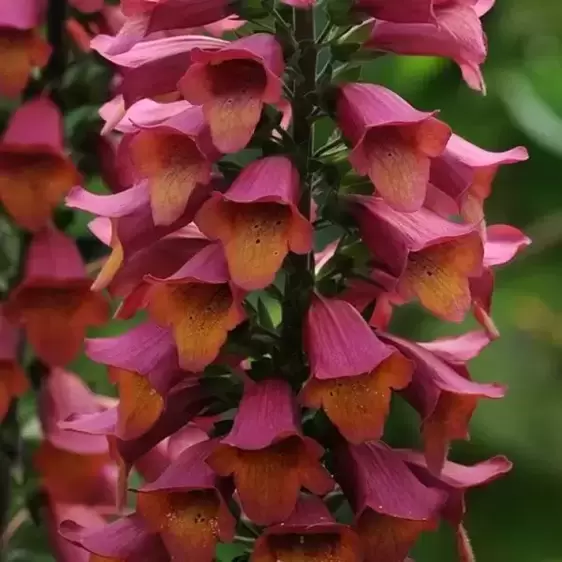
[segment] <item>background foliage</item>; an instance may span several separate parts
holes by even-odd
[[[559,285],[562,274],[562,193],[559,170],[562,165],[562,5],[559,0],[500,0],[485,20],[491,52],[484,68],[489,94],[484,98],[469,90],[460,80],[457,68],[443,60],[385,56],[363,68],[363,78],[387,85],[421,109],[441,108],[443,118],[461,135],[489,150],[502,150],[518,144],[526,144],[532,157],[528,162],[501,170],[486,208],[490,223],[511,223],[523,229],[533,240],[533,246],[498,275],[493,314],[503,336],[475,361],[472,372],[477,380],[507,383],[511,392],[500,402],[482,402],[472,422],[471,458],[461,444],[453,453],[458,460],[471,461],[502,452],[516,463],[512,473],[480,493],[477,489],[469,495],[468,525],[479,562],[562,562],[562,432],[562,292]],[[96,118],[97,104],[106,97],[103,65],[84,55],[78,56],[65,75],[66,124],[79,164],[90,176],[90,189],[103,189],[90,160],[93,139],[85,132]],[[397,313],[392,330],[422,340],[467,328],[437,323],[412,306]],[[22,525],[13,538],[10,560],[51,561],[44,538],[30,520]],[[450,533],[444,532],[442,537],[427,535],[418,549],[416,561],[445,561],[453,559]],[[111,392],[102,369],[81,358],[73,367],[99,392]],[[395,404],[405,412],[400,423],[389,429],[389,440],[395,444],[411,441],[410,429],[415,422],[407,406]],[[32,419],[32,406],[24,401],[21,411],[26,437],[32,441],[37,432]],[[67,229],[88,246],[85,215],[74,220]],[[13,514],[28,500],[28,490],[20,487],[13,501]],[[0,224],[0,238],[9,246],[9,226]],[[121,332],[120,325],[110,325],[100,333]],[[1,256],[3,270],[10,261],[10,255]],[[235,554],[225,549],[223,562]]]

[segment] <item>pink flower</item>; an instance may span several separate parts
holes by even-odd
[[[229,332],[245,319],[245,313],[242,307],[243,294],[232,285],[223,251],[219,243],[214,243],[207,246],[192,257],[185,265],[172,275],[165,278],[151,278],[152,287],[147,295],[148,308],[151,315],[159,325],[168,326],[172,329],[178,349],[180,364],[186,370],[197,372],[202,370],[218,357],[221,347],[226,341]]]
[[[381,339],[396,348],[415,364],[411,385],[404,391],[404,395],[420,414],[427,462],[432,471],[439,473],[444,464],[450,442],[455,439],[466,439],[468,435],[468,425],[478,402],[482,398],[498,399],[504,396],[505,388],[499,384],[481,383],[472,381],[464,365],[468,360],[476,356],[489,342],[489,338],[483,333],[473,333],[457,338],[436,341],[428,344],[411,342],[388,334],[380,334]]]
[[[9,97],[17,97],[26,87],[31,70],[36,67],[42,67],[47,64],[51,51],[49,44],[43,39],[38,28],[43,24],[44,10],[44,2],[40,0],[23,0],[16,2],[2,2],[0,9],[0,58],[2,62],[0,69],[0,94]]]
[[[323,562],[328,555],[339,562],[354,562],[361,559],[361,550],[357,535],[350,527],[337,523],[326,506],[321,499],[310,495],[302,495],[299,499],[295,509],[287,520],[280,524],[268,527],[256,541],[250,562],[270,562],[278,560],[291,560],[300,555],[313,562]]]
[[[280,522],[287,519],[296,506],[301,486],[319,495],[324,495],[332,489],[334,484],[329,474],[319,462],[324,450],[313,440],[302,435],[299,424],[299,418],[291,389],[288,384],[280,380],[269,380],[248,385],[235,418],[233,428],[209,458],[208,463],[219,476],[233,476],[242,508],[248,517],[256,523],[262,525]]]
[[[366,84],[347,84],[341,88],[337,105],[337,121],[345,136],[354,148],[349,157],[354,168],[360,175],[368,175],[380,195],[394,208],[403,212],[417,211],[424,202],[429,175],[431,159],[442,153],[451,134],[449,127],[433,117],[434,113],[419,112],[397,95],[382,86]]]
[[[214,558],[216,545],[220,541],[231,542],[234,537],[235,521],[228,509],[224,498],[218,488],[219,484],[218,477],[205,462],[217,444],[213,441],[203,441],[186,448],[155,481],[137,490],[137,510],[154,532],[160,533],[162,539],[173,559],[182,559],[189,557],[202,562],[211,562]]]
[[[355,513],[355,529],[359,536],[365,557],[366,562],[402,562],[421,533],[427,530],[434,530],[437,526],[441,508],[446,499],[445,492],[426,486],[419,481],[402,459],[399,453],[380,442],[370,442],[359,445],[341,445],[336,454],[336,476]]]
[[[289,159],[282,156],[274,156],[255,161],[243,170],[226,193],[214,192],[198,213],[195,220],[203,233],[213,239],[219,239],[224,247],[232,281],[243,289],[252,290],[262,288],[272,283],[289,250],[302,255],[312,250],[312,225],[298,211],[298,195],[300,188],[299,174]],[[274,176],[275,182],[270,181]]]
[[[355,10],[369,15],[377,20],[383,20],[400,24],[409,23],[433,23],[435,19],[433,5],[437,3],[435,0],[403,0],[400,2],[394,2],[386,0],[355,0],[354,7]]]
[[[460,67],[465,81],[471,88],[484,91],[485,86],[480,67],[487,57],[487,45],[480,19],[494,5],[494,0],[441,0],[434,2],[433,11],[436,23],[398,23],[387,21],[378,21],[374,23],[370,39],[367,43],[367,47],[408,55],[441,56],[454,60]]]
[[[456,206],[455,213],[459,212],[467,222],[483,224],[484,218],[483,203],[490,195],[493,180],[500,166],[524,161],[528,159],[528,154],[526,149],[522,147],[517,147],[504,152],[490,152],[480,148],[453,133],[443,154],[432,161],[430,180],[432,185],[453,200]]]
[[[398,295],[407,301],[417,297],[423,306],[439,317],[455,322],[461,322],[471,306],[470,278],[479,276],[482,270],[484,249],[479,233],[475,230],[476,226],[453,223],[424,208],[412,213],[400,213],[388,206],[383,200],[376,197],[350,196],[351,211],[358,223],[362,238],[379,264],[378,268],[398,280],[396,291]]]
[[[473,488],[488,484],[509,472],[513,464],[503,456],[497,456],[471,466],[465,466],[449,461],[445,463],[441,474],[437,477],[429,470],[422,455],[414,451],[400,450],[399,454],[413,472],[425,485],[441,490],[447,494],[447,499],[441,510],[442,517],[452,526],[456,534],[456,541],[459,560],[474,560],[474,555],[463,522],[466,511],[465,496],[466,492]]]
[[[197,185],[210,183],[211,177],[211,159],[219,156],[212,146],[201,108],[188,106],[184,111],[154,126],[138,126],[137,132],[129,139],[122,141],[128,143],[128,155],[137,174],[148,181],[154,225],[169,225],[182,216]]]
[[[109,314],[109,305],[102,295],[90,291],[91,281],[87,275],[84,264],[74,241],[52,228],[47,228],[34,236],[26,256],[24,276],[21,282],[10,295],[5,310],[9,318],[22,324],[27,336],[37,355],[48,364],[54,366],[64,366],[74,359],[81,349],[86,330],[89,326],[100,326],[107,321]]]
[[[221,152],[232,153],[244,148],[250,140],[261,116],[262,108],[265,103],[276,104],[282,99],[282,75],[284,71],[284,62],[281,47],[273,35],[258,33],[235,41],[217,50],[211,51],[197,49],[190,54],[193,62],[179,83],[179,88],[185,99],[196,105],[202,105],[205,117],[210,126],[212,139],[215,145]]]
[[[99,398],[92,394],[83,382],[76,375],[56,368],[45,379],[42,383],[39,397],[41,422],[46,437],[33,456],[34,465],[40,476],[42,485],[52,501],[56,503],[93,505],[106,511],[114,506],[116,497],[117,471],[111,460],[106,439],[94,435],[82,436],[60,427],[59,423],[74,415],[96,415],[104,411]]]
[[[71,188],[81,182],[81,178],[74,166],[63,150],[63,127],[62,116],[58,108],[47,98],[40,97],[24,103],[13,113],[0,143],[0,200],[18,225],[28,230],[37,231],[47,225],[56,207]],[[37,127],[38,122],[42,123],[42,127]]]
[[[531,240],[516,228],[509,225],[492,225],[486,229],[485,235],[486,242],[484,248],[484,269],[481,275],[470,280],[474,316],[487,332],[492,339],[498,338],[500,334],[491,316],[492,296],[495,280],[495,276],[492,268],[508,263],[521,251],[531,244]]]
[[[75,519],[70,511],[65,519],[60,522],[59,531],[64,540],[75,546],[84,553],[85,560],[126,560],[130,562],[141,562],[146,559],[155,562],[168,562],[170,557],[158,534],[151,532],[141,517],[137,513],[116,520],[111,523],[103,525],[82,524],[81,519]],[[73,558],[67,562],[74,562]]]

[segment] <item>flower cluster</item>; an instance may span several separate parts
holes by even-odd
[[[506,391],[500,384],[472,380],[466,364],[500,334],[491,316],[494,268],[508,262],[531,241],[512,225],[487,225],[483,208],[499,167],[527,159],[524,148],[491,153],[454,134],[435,111],[421,111],[382,85],[348,80],[359,60],[388,53],[443,56],[456,61],[468,86],[482,91],[486,42],[480,20],[494,0],[263,0],[122,0],[119,15],[101,2],[74,2],[80,10],[101,11],[105,32],[94,37],[90,47],[113,66],[115,97],[101,109],[105,147],[102,172],[111,194],[89,192],[63,151],[59,111],[44,97],[32,99],[16,110],[0,144],[0,198],[14,222],[33,233],[21,281],[3,307],[0,410],[27,387],[16,362],[17,324],[22,326],[35,353],[50,370],[41,387],[41,419],[45,439],[35,458],[47,496],[59,560],[180,561],[213,562],[219,542],[239,544],[241,561],[405,562],[421,533],[447,521],[456,535],[459,560],[475,559],[464,525],[465,492],[509,472],[511,463],[501,455],[467,467],[448,460],[451,442],[467,438],[470,420],[481,398],[500,399]],[[12,20],[0,8],[0,53],[11,53],[0,75],[3,90],[21,92],[32,64],[40,65],[34,18]],[[458,323],[472,313],[482,328],[465,335],[417,343],[389,333],[392,315],[413,300],[441,320]],[[67,207],[95,214],[89,230],[110,250],[92,285],[74,242],[52,225],[52,212],[63,197]],[[422,450],[392,448],[382,440],[394,395],[406,400],[419,415]],[[82,349],[91,360],[105,367],[120,396],[115,402],[91,394],[76,376],[64,370]],[[125,332],[113,337],[84,339],[87,327],[103,325],[109,313],[105,292],[118,302],[117,319],[142,318]],[[81,39],[91,31],[72,24],[68,30]],[[140,484],[128,486],[133,468],[143,477]],[[2,43],[4,33],[18,38]],[[121,517],[111,512],[116,501]]]

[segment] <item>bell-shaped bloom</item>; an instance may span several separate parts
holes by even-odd
[[[101,526],[94,526],[82,525],[80,521],[68,518],[60,522],[59,532],[63,539],[82,550],[86,556],[85,560],[92,562],[120,561],[129,562],[140,562],[147,560],[154,562],[169,562],[170,557],[158,534],[151,532],[141,516],[135,513]]]
[[[24,0],[16,2],[3,2],[0,8],[0,58],[2,62],[0,69],[0,95],[8,97],[16,97],[25,89],[30,74],[33,68],[45,66],[49,58],[51,50],[49,45],[39,32],[39,28],[42,24],[44,8],[44,3],[40,0]]]
[[[229,43],[217,38],[194,35],[181,35],[138,42],[144,35],[144,27],[140,32],[140,38],[134,34],[124,43],[122,34],[115,37],[100,34],[92,40],[91,48],[116,66],[122,78],[120,89],[126,108],[144,98],[159,99],[170,101],[178,98],[178,82],[194,60],[194,50],[205,49],[205,53],[225,46]]]
[[[450,128],[434,117],[435,112],[420,112],[396,94],[381,86],[369,84],[347,84],[340,88],[337,104],[337,121],[343,133],[353,148],[349,158],[357,173],[369,176],[379,195],[390,205],[398,211],[409,212],[418,210],[423,204],[429,179],[431,159],[442,154],[451,134]]]
[[[69,417],[77,415],[95,415],[104,411],[100,401],[77,376],[60,369],[54,369],[42,382],[39,398],[41,422],[45,438],[34,456],[34,465],[40,476],[43,488],[54,502],[59,503],[93,505],[107,510],[115,504],[117,477],[116,466],[112,463],[109,453],[107,440],[102,437],[91,435],[84,436],[61,428],[59,424]]]
[[[478,354],[483,347],[489,343],[489,339],[485,334],[477,332],[452,340],[439,341],[428,344],[419,344],[386,334],[380,334],[381,339],[399,350],[415,364],[415,369],[410,386],[404,392],[405,397],[419,413],[422,419],[422,429],[428,466],[437,473],[441,470],[445,461],[450,442],[455,439],[466,439],[468,435],[468,425],[479,400],[483,398],[496,399],[503,398],[506,388],[496,383],[479,383],[470,379],[464,363]]]
[[[358,223],[362,238],[384,270],[398,280],[397,293],[407,301],[417,297],[423,306],[438,317],[455,322],[461,322],[471,306],[470,278],[479,276],[482,270],[484,249],[480,235],[475,225],[453,223],[425,208],[412,213],[399,213],[378,197],[350,196],[351,211]]]
[[[286,520],[295,508],[302,487],[318,495],[324,495],[334,487],[333,479],[319,461],[324,449],[311,438],[303,436],[298,425],[299,416],[290,386],[282,380],[267,380],[247,386],[231,431],[220,443],[207,461],[216,473],[222,476],[233,476],[242,509],[251,520],[260,525],[266,525]]]
[[[383,20],[400,24],[409,23],[433,23],[435,19],[433,8],[434,0],[404,0],[398,3],[385,0],[354,0],[353,5],[353,9],[358,12],[366,14],[378,20]]]
[[[63,132],[62,115],[56,106],[46,98],[40,97],[25,103],[17,109],[11,118],[0,142],[0,200],[9,214],[19,226],[32,231],[37,231],[47,225],[55,208],[71,188],[80,183],[81,179],[74,166],[63,152]],[[36,124],[41,122],[41,128]]]
[[[117,424],[116,433],[121,439],[129,440],[144,435],[156,422],[165,408],[165,397],[176,384],[193,375],[181,370],[179,366],[177,352],[172,334],[169,330],[148,321],[133,328],[121,335],[115,337],[90,339],[85,341],[86,355],[96,363],[107,365],[110,379],[117,384],[120,399],[117,406]]]
[[[276,274],[289,251],[304,255],[311,251],[313,231],[311,223],[297,210],[301,182],[297,170],[288,158],[281,156],[272,156],[255,161],[243,170],[225,194],[215,192],[199,211],[195,220],[202,232],[211,238],[220,240],[223,245],[232,281],[245,290],[261,289],[273,282]]]
[[[490,195],[494,178],[500,166],[524,161],[528,159],[528,151],[522,147],[517,147],[504,152],[493,152],[487,151],[469,142],[454,133],[449,140],[446,149],[442,155],[432,161],[430,180],[433,186],[445,194],[455,202],[457,209],[465,221],[473,223],[484,223],[483,203]]]
[[[305,406],[313,408],[321,408],[347,441],[357,443],[381,438],[390,406],[392,390],[402,390],[407,387],[411,380],[413,369],[412,363],[399,353],[394,352],[373,370],[359,375],[329,379],[310,378],[301,392],[300,399]]]
[[[213,186],[199,185],[192,192],[186,207],[178,219],[167,225],[158,225],[154,223],[148,183],[145,181],[121,192],[110,195],[97,195],[78,187],[73,189],[66,199],[67,206],[87,211],[99,216],[89,226],[90,230],[105,244],[111,247],[111,252],[93,284],[91,289],[98,291],[108,287],[113,294],[125,296],[141,281],[143,276],[150,274],[159,277],[167,277],[173,273],[204,245],[204,236],[193,228],[185,229],[208,196]],[[175,239],[158,242],[168,236]]]
[[[304,343],[309,358],[311,374],[316,380],[333,380],[353,377],[372,372],[393,354],[394,350],[380,341],[356,309],[348,302],[338,299],[328,299],[314,293],[305,321]]]
[[[205,26],[226,18],[234,13],[234,0],[207,0],[203,2],[199,0],[162,0],[158,1],[150,0],[125,0],[120,3],[124,14],[129,17],[143,15],[147,16],[146,33],[153,33],[159,31],[165,31]]]
[[[362,558],[360,545],[357,535],[350,527],[336,522],[328,509],[321,499],[314,496],[302,495],[299,500],[295,509],[288,519],[282,523],[274,526],[268,527],[256,541],[250,562],[276,562],[280,560],[306,560],[312,562],[323,562],[327,560],[334,562],[359,562]]]
[[[22,395],[29,389],[29,383],[18,361],[18,353],[21,337],[19,328],[11,323],[3,314],[0,309],[0,424],[8,410],[13,399]]]
[[[406,463],[421,482],[428,486],[441,490],[447,494],[447,499],[442,508],[442,517],[452,526],[456,533],[456,541],[459,560],[464,561],[470,561],[475,559],[468,537],[463,525],[463,521],[466,511],[465,496],[466,492],[475,487],[486,485],[509,472],[513,464],[505,457],[497,456],[471,466],[466,466],[448,461],[444,464],[441,474],[437,477],[428,469],[424,457],[417,452],[405,450],[397,451]]]
[[[150,279],[153,284],[147,296],[149,312],[158,324],[171,327],[178,349],[180,365],[187,371],[199,372],[216,359],[222,346],[226,341],[228,333],[246,318],[242,305],[243,295],[231,284],[226,261],[220,244],[215,243],[207,245],[174,274],[164,279]]]
[[[476,319],[486,330],[492,339],[498,338],[500,334],[491,316],[492,297],[495,281],[495,275],[492,268],[508,263],[520,252],[531,244],[531,240],[516,228],[509,225],[493,225],[486,228],[484,252],[484,269],[481,276],[471,279],[470,283],[473,302],[473,312]]]
[[[213,562],[216,546],[219,541],[230,542],[234,536],[235,522],[226,505],[225,500],[217,488],[218,482],[217,476],[206,462],[216,443],[209,441],[203,441],[185,449],[162,474],[157,480],[139,489],[137,495],[137,509],[152,530],[160,534],[173,559],[178,560],[191,559],[203,562]]]
[[[211,162],[209,158],[213,150],[201,107],[189,106],[186,101],[187,107],[185,111],[153,127],[142,127],[140,131],[133,136],[129,143],[129,156],[137,173],[148,181],[153,219],[156,225],[169,225],[181,217],[185,210],[191,195],[198,184],[208,184],[211,179]]]
[[[92,562],[89,553],[78,546],[70,542],[60,534],[59,529],[63,521],[72,520],[76,526],[87,528],[92,532],[105,526],[105,521],[101,514],[94,508],[89,506],[72,504],[59,504],[49,500],[44,507],[41,513],[46,529],[50,547],[55,560],[58,562]]]
[[[191,54],[192,64],[179,82],[179,87],[184,98],[195,105],[202,105],[205,117],[210,127],[213,143],[222,153],[232,153],[243,149],[249,142],[260,119],[263,105],[279,103],[282,98],[282,75],[284,71],[284,61],[281,47],[274,35],[259,33],[231,42],[218,50],[194,50]]]
[[[119,470],[118,495],[118,503],[123,506],[128,474],[135,463],[165,439],[186,425],[197,415],[208,402],[207,398],[200,387],[188,380],[172,388],[166,396],[164,407],[159,417],[144,434],[130,439],[123,439],[121,431],[130,431],[131,427],[136,429],[139,425],[124,424],[119,422],[120,413],[117,406],[98,413],[80,416],[59,424],[61,428],[79,433],[90,435],[106,436],[109,440],[111,457],[117,462]],[[141,422],[145,423],[147,418],[143,417]],[[153,409],[153,401],[149,406]]]
[[[63,366],[72,361],[81,350],[86,331],[89,326],[101,326],[107,321],[109,314],[109,306],[102,294],[90,292],[91,281],[87,276],[82,259],[74,241],[55,229],[48,228],[41,231],[34,236],[26,256],[24,276],[21,282],[11,294],[6,306],[6,314],[23,325],[27,336],[37,355],[46,363],[53,366]]]
[[[446,495],[442,491],[426,486],[419,481],[402,459],[398,452],[379,442],[371,442],[358,445],[342,444],[336,452],[336,477],[346,496],[350,501],[355,513],[355,528],[360,538],[366,562],[403,562],[412,546],[423,531],[435,529],[440,515],[440,509],[446,499]]]
[[[480,68],[487,56],[487,43],[480,18],[492,8],[494,0],[445,0],[433,3],[434,23],[412,23],[408,24],[383,21],[375,21],[367,47],[407,55],[437,56],[449,58],[459,65],[465,82],[473,89],[485,91],[484,81]]]

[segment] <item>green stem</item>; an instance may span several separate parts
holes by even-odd
[[[310,117],[314,110],[313,97],[316,87],[316,78],[317,54],[315,46],[315,34],[314,11],[294,9],[294,37],[299,50],[299,55],[297,63],[298,75],[293,86],[293,139],[297,150],[296,159],[301,177],[302,192],[298,207],[304,217],[311,219],[311,184],[312,176],[309,166],[313,148],[313,126]],[[301,382],[309,375],[302,343],[304,319],[309,305],[313,284],[312,255],[291,255],[287,273],[283,306],[283,328],[282,333],[283,363],[286,373],[296,385]]]

